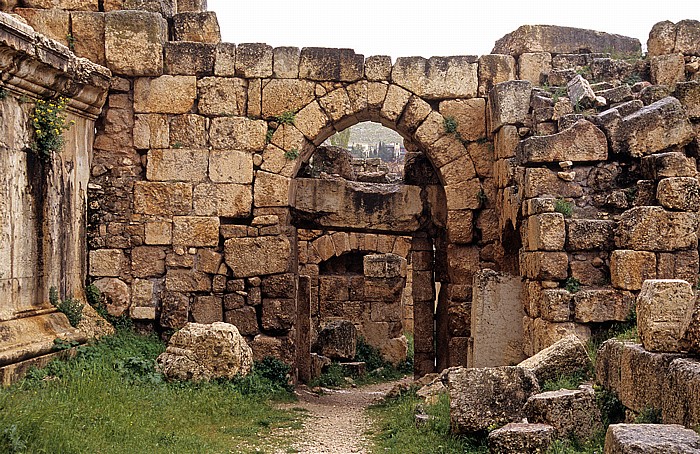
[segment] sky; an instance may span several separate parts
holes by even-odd
[[[408,0],[398,1],[376,0],[208,0],[208,10],[217,12],[223,41],[237,43],[265,43],[274,46],[353,48],[360,55],[418,56],[484,55],[489,53],[497,39],[525,24],[548,24],[586,28],[639,38],[644,47],[653,24],[663,20],[700,19],[700,0],[585,0],[581,1],[561,0],[516,1],[508,0],[483,0],[475,2],[467,0]]]

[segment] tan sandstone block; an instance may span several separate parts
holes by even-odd
[[[201,79],[197,82],[197,86],[199,99],[198,109],[200,114],[210,116],[244,116],[246,111],[247,103],[247,84],[245,80],[238,78],[207,77]]]
[[[161,148],[161,149],[169,147],[170,143],[170,137],[168,119],[166,115],[156,114],[140,114],[135,116],[133,135],[133,143],[135,148],[140,149]]]
[[[476,96],[478,84],[478,65],[477,58],[473,56],[456,56],[454,57],[433,57],[428,59],[417,57],[398,58],[392,69],[392,81],[417,95],[426,99],[467,98]]]
[[[155,221],[145,223],[145,243],[149,245],[167,245],[172,244],[172,222],[160,221]]]
[[[417,96],[412,96],[406,106],[398,124],[397,129],[408,134],[413,134],[432,111],[432,106]]]
[[[128,260],[121,249],[97,249],[89,252],[89,275],[95,277],[119,277],[128,267]]]
[[[402,113],[411,96],[411,93],[400,87],[394,84],[390,85],[380,113],[381,117],[386,119],[394,124],[398,120]]]
[[[510,55],[488,54],[479,58],[479,62],[478,73],[479,79],[478,96],[486,97],[495,84],[516,79],[516,63],[514,58]]]
[[[266,141],[267,123],[260,120],[253,120],[243,117],[212,118],[210,133],[210,143],[214,148],[225,149],[233,149],[246,152],[259,152],[264,149]]]
[[[370,56],[365,59],[365,76],[368,81],[387,81],[391,78],[392,61],[390,56]]]
[[[173,35],[175,41],[187,41],[201,43],[219,43],[221,39],[220,29],[216,13],[212,12],[186,12],[173,15]]]
[[[697,233],[698,221],[696,213],[667,211],[660,207],[646,206],[642,207],[636,207],[626,211],[621,217],[616,233],[615,239],[617,247],[627,249],[661,252],[696,248],[698,243]]]
[[[17,8],[13,11],[22,17],[33,28],[39,33],[59,42],[65,46],[68,46],[67,36],[69,32],[69,24],[70,16],[68,12],[58,9],[45,9],[23,8]]]
[[[523,245],[526,250],[533,251],[541,250],[546,251],[559,251],[564,250],[566,235],[566,226],[564,216],[560,213],[544,213],[527,218],[527,227],[525,230],[525,238],[523,238]]]
[[[107,65],[114,73],[129,76],[160,76],[163,72],[163,46],[166,41],[167,29],[167,24],[165,20],[160,14],[142,11],[116,11],[105,14],[105,54]]]
[[[656,279],[656,255],[652,252],[647,252],[627,250],[616,250],[611,254],[610,263],[610,269],[611,279],[613,286],[626,290],[640,290],[644,281],[648,279]]]
[[[341,87],[330,92],[318,100],[321,107],[333,122],[336,129],[342,130],[343,124],[351,114],[351,106],[349,97],[347,91]]]
[[[236,49],[236,75],[245,78],[266,78],[272,76],[273,66],[273,47],[262,43],[246,43],[244,44],[239,44]]]
[[[187,183],[136,182],[134,186],[134,211],[138,213],[154,215],[164,215],[187,214],[192,210],[192,185]]]
[[[463,140],[474,141],[484,138],[486,135],[486,100],[482,97],[462,100],[452,100],[442,101],[439,106],[439,111],[442,116],[446,118],[453,118],[457,125],[457,131]]]
[[[230,184],[200,184],[194,188],[193,202],[195,214],[199,216],[215,216],[237,218],[243,218],[251,215],[252,201],[252,189],[250,185]]]
[[[138,113],[164,113],[177,114],[188,113],[194,105],[195,100],[197,96],[196,76],[177,76],[165,75],[154,79],[144,78],[137,79],[134,83],[134,110]]]
[[[177,245],[201,247],[210,246],[217,246],[219,238],[219,217],[213,217],[175,216],[173,219],[173,244]]]
[[[249,184],[253,182],[253,159],[251,154],[234,150],[212,150],[209,155],[209,176],[212,181],[216,183],[226,183]]]
[[[650,63],[651,83],[658,85],[664,85],[673,89],[678,82],[685,82],[685,62],[683,54],[669,54],[667,55],[655,56],[651,58]]]
[[[299,78],[320,81],[332,81],[353,82],[362,78],[364,71],[364,56],[356,54],[352,49],[308,48],[303,48],[301,52],[299,74]]]
[[[328,118],[317,102],[312,102],[299,112],[297,114],[295,118],[295,127],[300,131],[311,141],[319,141],[325,131],[331,132],[332,127]]]
[[[289,190],[290,178],[262,171],[257,171],[254,187],[254,201],[255,207],[266,207],[289,206]]]
[[[232,43],[219,43],[216,47],[216,52],[214,70],[214,74],[217,76],[235,76],[236,45]]]
[[[267,236],[254,238],[235,238],[225,241],[225,257],[226,263],[232,270],[234,277],[238,278],[283,273],[287,271],[291,254],[291,246],[289,240],[282,236]]]
[[[169,129],[169,146],[176,149],[183,148],[206,148],[208,143],[207,130],[207,119],[201,115],[191,114],[173,116],[170,122]]]
[[[283,79],[288,78],[295,79],[299,76],[300,49],[296,47],[278,47],[273,50],[273,77],[276,78]]]
[[[679,342],[683,334],[686,322],[691,316],[695,301],[695,297],[691,285],[685,280],[645,280],[637,299],[637,324],[640,338],[646,350],[654,352],[677,352],[682,351]]]
[[[214,74],[214,67],[216,47],[214,44],[209,44],[194,42],[175,41],[166,43],[164,48],[165,54],[164,61],[166,74],[183,75],[210,76]]]
[[[448,211],[447,224],[448,236],[451,242],[461,244],[467,244],[472,242],[473,238],[473,211],[469,210],[457,211],[451,210]]]
[[[674,210],[691,211],[696,212],[700,207],[700,185],[696,177],[671,177],[663,179],[658,183],[656,197],[660,204],[668,209]]]
[[[148,152],[148,160],[146,172],[147,179],[151,181],[172,181],[195,182],[202,181],[207,177],[208,161],[208,150],[168,149],[153,149]]]
[[[71,19],[71,30],[74,41],[74,53],[79,56],[86,58],[94,62],[104,66],[106,65],[105,56],[105,17],[104,13],[73,11],[70,13]]]
[[[545,52],[536,52],[534,53],[525,53],[520,56],[518,62],[519,70],[518,72],[520,80],[525,80],[529,81],[535,86],[539,86],[543,85],[552,69],[552,54]]]
[[[564,252],[520,252],[520,272],[527,278],[539,280],[565,280],[568,276],[568,264],[569,266],[568,255]]]
[[[281,115],[287,112],[297,112],[315,99],[315,84],[308,81],[292,79],[273,79],[263,85],[262,92],[262,116],[265,118],[273,118]]]

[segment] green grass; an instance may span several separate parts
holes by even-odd
[[[572,374],[559,376],[558,379],[548,380],[543,383],[541,389],[542,392],[551,391],[556,391],[561,389],[576,390],[583,383],[591,379],[591,377],[587,370],[582,370]]]
[[[485,441],[455,436],[450,433],[449,398],[446,394],[442,395],[437,403],[431,406],[425,405],[425,412],[434,418],[418,429],[415,423],[415,407],[422,402],[413,392],[394,399],[390,399],[369,409],[371,415],[374,421],[374,440],[377,452],[403,454],[411,454],[488,453]]]
[[[555,440],[547,452],[549,454],[601,454],[604,452],[605,436],[605,432],[603,431],[596,434],[591,440],[583,441],[583,442],[575,439],[569,440]]]
[[[262,452],[257,450],[276,445],[285,446],[272,432],[279,428],[299,428],[303,416],[295,410],[281,410],[274,407],[275,401],[291,400],[292,396],[282,384],[272,382],[258,372],[234,381],[203,383],[166,382],[153,368],[155,358],[165,347],[156,337],[142,337],[127,330],[80,349],[74,360],[52,362],[46,369],[32,371],[24,381],[12,387],[0,390],[0,452],[61,453],[172,453],[176,452],[195,453]]]

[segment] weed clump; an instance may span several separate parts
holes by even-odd
[[[82,318],[83,305],[78,300],[71,298],[60,300],[57,289],[55,287],[51,287],[49,291],[49,299],[51,304],[59,311],[66,315],[71,326],[77,327]]]

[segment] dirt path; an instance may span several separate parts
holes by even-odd
[[[370,426],[369,418],[366,412],[367,407],[381,400],[386,394],[397,382],[390,382],[375,385],[337,390],[327,390],[324,394],[318,395],[303,387],[297,390],[299,401],[293,404],[294,407],[302,407],[308,411],[308,418],[305,422],[302,431],[294,434],[299,441],[291,446],[300,453],[331,454],[370,453],[371,441],[366,433]]]

